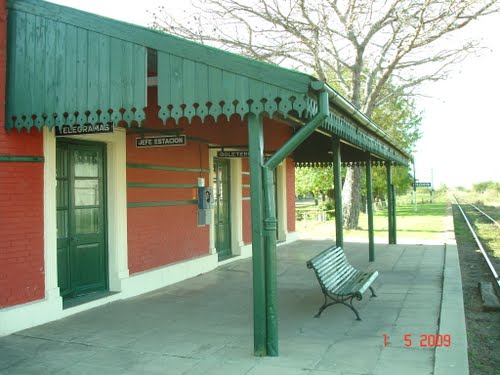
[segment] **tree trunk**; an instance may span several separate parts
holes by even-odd
[[[344,229],[354,229],[358,228],[359,217],[361,206],[361,192],[362,182],[363,168],[358,166],[348,167],[346,173],[346,178],[344,183],[342,192],[343,212],[343,225]]]

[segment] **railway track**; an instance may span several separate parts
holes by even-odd
[[[487,375],[498,374],[500,367],[500,358],[497,351],[500,346],[500,316],[498,308],[498,298],[499,292],[495,293],[495,288],[498,280],[490,270],[474,237],[470,232],[469,226],[464,217],[464,213],[469,222],[481,243],[483,249],[498,274],[498,264],[500,257],[497,252],[497,257],[490,256],[489,252],[494,252],[495,243],[500,245],[500,231],[497,225],[477,210],[478,209],[496,221],[500,221],[500,208],[476,204],[476,209],[465,201],[472,199],[468,195],[459,197],[453,207],[453,212],[456,243],[459,255],[467,335],[467,346],[470,374],[479,375]],[[489,238],[484,238],[484,226],[488,233],[496,236],[497,241],[488,241]]]
[[[498,256],[500,249],[498,246],[499,241],[491,240],[496,239],[500,236],[500,225],[494,217],[498,217],[498,209],[494,212],[485,212],[492,209],[487,209],[482,207],[480,208],[473,204],[467,202],[462,198],[454,197],[456,205],[460,211],[475,241],[483,259],[495,284],[498,291],[500,287],[500,280],[498,275],[500,271],[500,259]]]

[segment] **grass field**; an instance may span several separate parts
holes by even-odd
[[[397,217],[396,221],[397,231],[397,238],[402,239],[437,240],[443,238],[443,233],[446,229],[447,206],[447,202],[437,202],[412,205],[401,205],[397,206]],[[297,221],[296,226],[298,232],[311,236],[328,237],[335,237],[335,220],[319,221],[310,219],[306,220]],[[374,233],[376,239],[388,240],[388,223],[387,210],[379,210],[374,212]],[[347,239],[351,238],[356,239],[368,239],[368,232],[367,215],[362,213],[359,220],[359,228],[356,230],[349,230],[344,232],[344,237]],[[310,209],[313,207],[306,207]]]

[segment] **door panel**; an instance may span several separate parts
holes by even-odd
[[[229,160],[216,158],[214,161],[215,176],[214,181],[215,207],[214,213],[215,229],[215,244],[219,259],[220,260],[230,257],[232,253],[231,250],[231,229],[230,206],[230,189]]]
[[[73,247],[71,267],[72,281],[73,281],[72,286],[75,290],[77,294],[84,294],[98,290],[102,290],[102,287],[105,280],[103,280],[104,273],[102,261],[102,249],[99,242],[77,245]]]
[[[58,239],[57,259],[58,267],[57,265],[58,275],[58,285],[60,289],[61,296],[68,294],[71,284],[69,278],[70,273],[69,270],[69,246],[59,245],[59,241]]]
[[[70,245],[69,240],[69,193],[68,176],[69,172],[68,165],[68,151],[67,147],[58,145],[56,152],[56,181],[57,185],[56,190],[57,222],[57,255],[58,283],[61,295],[64,296],[68,294],[71,288],[70,275],[69,269],[70,265],[69,260]]]
[[[65,298],[71,298],[84,294],[107,290],[107,257],[105,215],[106,211],[105,202],[105,150],[103,145],[89,142],[70,142],[57,140],[57,194],[58,278],[61,295]]]

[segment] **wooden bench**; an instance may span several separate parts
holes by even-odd
[[[349,262],[341,247],[331,246],[317,255],[306,263],[308,268],[312,268],[315,272],[317,278],[324,295],[324,302],[315,317],[320,317],[321,313],[329,306],[340,303],[346,305],[356,314],[357,320],[361,320],[358,312],[352,303],[353,299],[361,300],[363,292],[369,288],[372,294],[371,297],[376,297],[375,293],[371,285],[378,275],[378,271],[368,272],[363,272],[354,268]],[[328,303],[328,299],[333,300]]]

